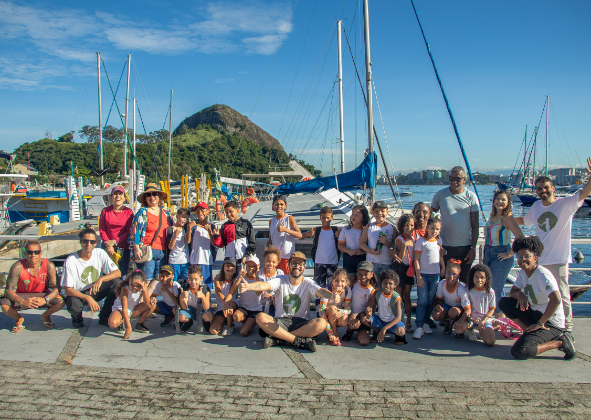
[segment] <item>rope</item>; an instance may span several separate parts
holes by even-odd
[[[163,179],[160,174],[158,165],[156,162],[156,160],[152,149],[151,144],[148,139],[148,144],[151,156],[152,156],[152,164],[148,178],[150,178],[151,177],[154,166],[156,166],[157,178],[158,176],[157,181],[161,180]],[[139,104],[136,103],[140,120],[146,136],[147,138],[147,131],[144,124],[141,112],[139,108]]]

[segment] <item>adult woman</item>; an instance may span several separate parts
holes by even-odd
[[[524,236],[516,221],[512,214],[512,205],[510,193],[505,190],[499,190],[494,193],[493,200],[493,207],[489,219],[484,227],[485,243],[483,263],[490,268],[493,276],[493,288],[495,295],[497,306],[496,312],[499,312],[498,305],[500,298],[505,296],[504,287],[507,277],[513,265],[514,257],[511,247],[512,241],[512,233],[518,238]]]
[[[162,260],[165,256],[166,246],[166,234],[167,228],[173,224],[168,211],[161,208],[161,202],[167,198],[167,194],[159,190],[155,183],[149,183],[143,193],[138,196],[137,200],[143,205],[135,216],[130,231],[130,237],[129,241],[132,246],[130,248],[132,258],[136,261],[137,268],[142,270],[146,276],[146,280],[156,279],[159,272]],[[139,263],[143,256],[142,246],[151,246],[152,252],[152,258],[148,261]]]
[[[418,239],[420,237],[424,237],[425,235],[428,221],[431,215],[431,207],[427,204],[423,202],[417,202],[414,206],[412,210],[412,214],[415,219],[415,229],[414,240]]]
[[[127,274],[130,260],[129,242],[128,241],[130,228],[134,217],[133,211],[124,205],[125,201],[125,190],[122,186],[117,186],[112,189],[111,196],[112,205],[104,208],[100,214],[99,229],[103,247],[112,259],[116,252],[121,256],[118,262],[119,268],[123,278]]]

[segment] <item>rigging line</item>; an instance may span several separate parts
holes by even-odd
[[[575,161],[574,157],[576,156],[580,166],[583,166],[581,161],[577,153],[573,152],[569,144],[565,133],[560,122],[559,117],[556,110],[556,106],[554,103],[553,108],[553,116],[556,120],[558,124],[557,124],[564,137],[565,141],[570,152],[573,156],[573,161]]]
[[[479,206],[481,211],[481,216],[486,223],[486,218],[483,207],[474,178],[474,177],[470,168],[469,162],[463,146],[455,120],[448,101],[440,78],[428,43],[417,13],[413,0],[410,0],[412,6],[423,38],[439,85],[451,120],[454,131],[456,135],[465,164],[479,202]]]
[[[152,170],[155,166],[156,167],[157,177],[158,177],[157,181],[161,180],[163,179],[160,173],[158,165],[156,161],[154,153],[152,149],[150,142],[148,138],[148,144],[151,156],[152,156],[152,165],[150,169],[150,175],[147,177],[150,178]],[[141,112],[139,106],[136,101],[136,104],[141,123],[144,130],[144,132],[147,138],[147,131],[144,124]]]
[[[133,56],[132,55],[131,59],[135,73],[139,80],[144,93],[144,95],[152,112],[154,121],[156,121],[157,120],[152,106],[143,83]]]
[[[70,132],[71,131],[73,131],[75,124],[76,126],[76,121],[82,102],[82,101],[90,83],[93,77],[92,75],[89,75],[88,80],[83,91],[81,96],[80,97],[79,103],[73,121]],[[79,126],[81,124],[80,122]]]
[[[331,97],[333,93],[334,89],[334,84],[333,87],[326,97],[325,101],[311,130],[308,139],[304,145],[305,146],[300,149],[302,152],[300,153],[307,153],[306,149],[316,129],[316,127],[325,111],[328,101]]]
[[[127,63],[125,61],[120,78],[117,87],[115,91],[115,95],[112,100],[110,107],[103,129],[103,134],[106,129],[108,124],[108,123],[113,107],[113,105],[116,101],[116,96],[118,92],[122,78],[124,74],[126,66]],[[103,62],[103,68],[105,65],[104,60],[103,60],[101,55],[101,62]]]

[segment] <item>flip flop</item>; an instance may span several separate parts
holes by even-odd
[[[338,337],[337,337],[331,341],[330,342],[331,345],[336,346],[341,346],[341,343]]]
[[[446,323],[445,327],[443,331],[443,334],[450,335],[452,331],[452,324],[450,323]]]
[[[44,326],[47,329],[54,329],[56,327],[55,324],[51,323],[52,322],[40,320],[39,323],[39,324]]]
[[[18,333],[22,330],[26,328],[25,326],[21,324],[22,325],[16,326],[14,326],[11,331],[11,333]]]

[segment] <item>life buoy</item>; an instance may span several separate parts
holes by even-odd
[[[247,194],[250,196],[254,195],[255,193],[254,189],[251,186],[249,189],[248,187]]]
[[[255,197],[248,197],[246,198],[245,198],[241,205],[242,205],[241,209],[242,213],[246,213],[247,210],[249,205],[254,203],[258,203],[260,201]]]
[[[300,181],[302,182],[311,180],[311,178],[307,177],[305,178],[304,178]]]
[[[106,183],[104,187],[105,189],[110,187],[112,185],[108,183]]]
[[[220,198],[222,199],[216,199],[216,213],[217,219],[221,221],[226,219],[225,218],[225,214],[224,207],[226,203],[227,202],[225,198]]]

